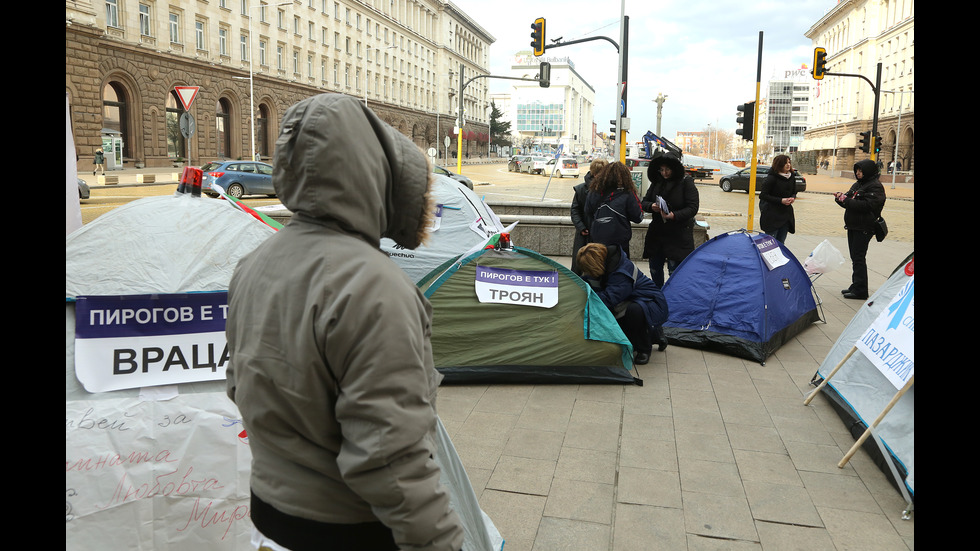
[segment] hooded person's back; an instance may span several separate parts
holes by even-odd
[[[273,180],[279,198],[294,214],[290,223],[240,262],[229,286],[228,347],[228,394],[239,406],[252,450],[252,522],[265,535],[294,550],[315,541],[320,528],[383,521],[401,549],[459,550],[464,537],[434,461],[435,394],[441,377],[433,366],[429,338],[432,309],[412,281],[379,248],[380,237],[389,237],[409,249],[420,245],[428,217],[427,192],[431,172],[419,148],[352,97],[327,93],[303,101],[287,110],[276,146]]]

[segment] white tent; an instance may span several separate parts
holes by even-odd
[[[66,548],[74,550],[127,550],[132,549],[229,550],[250,549],[249,488],[250,454],[247,435],[235,406],[226,396],[222,360],[215,360],[209,369],[191,369],[205,374],[196,382],[89,393],[76,375],[76,306],[92,297],[147,295],[192,296],[226,291],[236,262],[275,231],[227,202],[183,195],[141,199],[104,215],[66,236]],[[462,519],[466,533],[464,548],[468,551],[499,551],[504,543],[489,518],[482,512],[455,450],[440,423],[437,461],[442,468],[442,482],[449,488],[452,505]],[[143,337],[122,338],[118,340],[127,346]],[[188,371],[177,366],[170,371]]]
[[[855,438],[863,434],[883,412],[887,411],[873,431],[881,441],[880,447],[872,437],[865,440],[864,447],[884,472],[891,473],[897,488],[904,485],[911,500],[914,496],[914,386],[905,392],[889,411],[889,403],[897,394],[895,385],[864,353],[849,353],[861,339],[867,342],[868,330],[896,297],[904,297],[909,301],[914,301],[914,254],[901,264],[883,285],[865,302],[842,332],[815,374],[814,380],[829,379],[822,390],[832,401]],[[914,370],[914,356],[909,364],[909,358],[903,358],[902,368]],[[912,322],[914,326],[914,310],[911,310]],[[839,363],[841,367],[834,373]]]
[[[430,192],[437,209],[429,239],[426,244],[413,250],[404,249],[388,238],[381,240],[381,249],[417,283],[425,276],[448,260],[459,256],[486,242],[493,235],[501,231],[500,222],[490,208],[471,189],[448,177],[439,175],[435,179]]]

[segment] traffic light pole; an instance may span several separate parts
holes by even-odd
[[[878,125],[881,80],[882,64],[879,62],[876,69],[876,80],[873,84],[870,79],[860,74],[839,73],[823,70],[820,74],[835,76],[856,77],[864,80],[871,86],[875,97],[871,136],[868,153],[869,152],[871,161],[877,161],[877,149],[879,148]]]
[[[539,82],[542,87],[548,87],[550,74],[550,70],[547,71],[548,75],[543,74],[545,65],[551,66],[545,62],[541,64],[542,70],[539,74],[539,78],[534,79],[515,77],[509,77],[490,75],[477,75],[469,79],[464,82],[464,68],[462,62],[460,65],[460,81],[457,126],[458,131],[457,138],[457,174],[462,174],[462,128],[464,124],[463,91],[468,84],[477,79],[482,78],[489,78]]]
[[[753,119],[752,137],[752,151],[750,165],[750,184],[748,194],[749,199],[747,229],[750,233],[753,229],[754,217],[755,193],[757,177],[757,149],[758,117],[760,93],[762,65],[763,33],[761,30],[759,34],[756,89],[752,115]]]

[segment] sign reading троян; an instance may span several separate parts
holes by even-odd
[[[482,303],[495,303],[550,308],[556,305],[558,301],[558,272],[544,271],[504,269],[482,266],[476,266],[475,287],[478,300]]]
[[[95,392],[224,379],[228,360],[225,326],[227,313],[227,292],[206,293],[78,297],[76,306],[75,372],[77,377],[87,391]]]

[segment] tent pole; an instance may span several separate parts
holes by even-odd
[[[820,384],[804,401],[804,405],[808,405],[824,386],[826,386],[830,380],[857,349],[857,348],[853,346],[850,350]]]
[[[875,420],[855,443],[838,464],[838,468],[842,468],[846,464],[871,433],[872,429],[876,427],[882,421],[884,417],[907,391],[909,390],[914,383],[914,375],[912,375],[902,389],[898,391]]]

